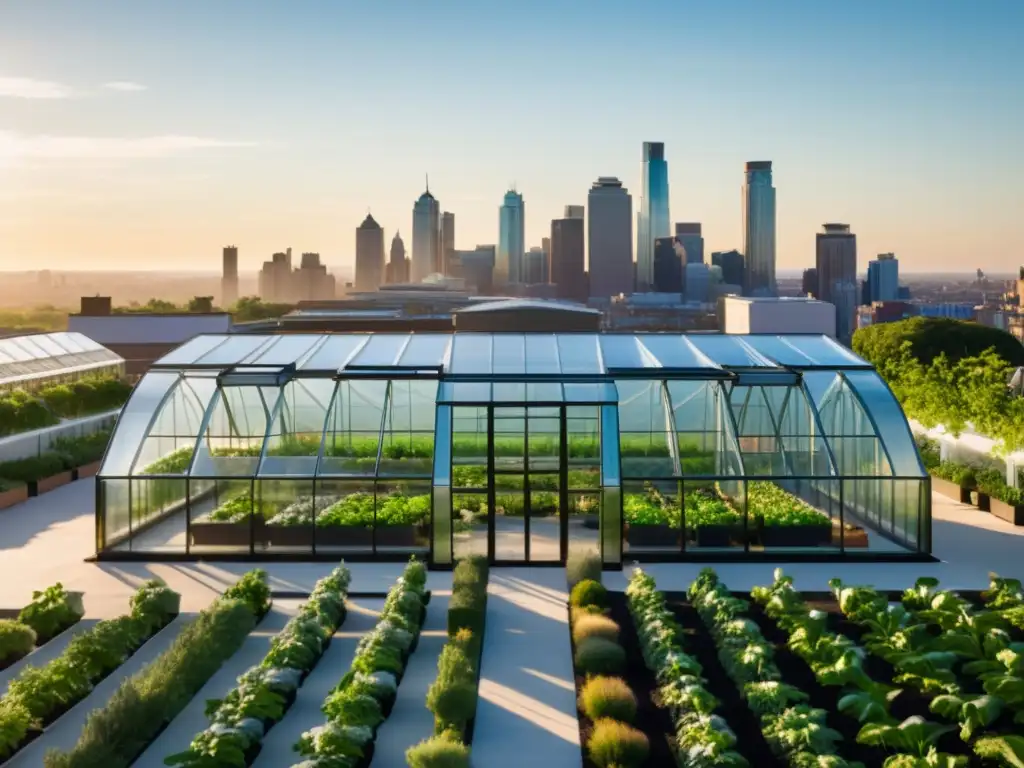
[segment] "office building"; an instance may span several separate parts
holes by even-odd
[[[658,238],[655,242],[654,265],[654,282],[653,289],[655,293],[680,295],[684,292],[683,279],[683,263],[678,242],[675,237]]]
[[[581,219],[585,217],[585,206],[579,205],[566,205],[564,209],[564,218],[570,219],[571,218],[577,218]]]
[[[555,285],[558,298],[585,302],[589,294],[585,272],[584,232],[584,220],[579,218],[553,219],[551,227],[551,255],[550,266],[551,282]]]
[[[409,282],[410,276],[410,266],[409,261],[406,257],[406,253],[404,243],[398,231],[397,230],[390,247],[389,261],[387,266],[386,279],[386,284],[403,284]]]
[[[440,262],[436,271],[446,275],[450,274],[449,269],[449,264],[452,254],[455,249],[455,218],[454,213],[445,211],[441,214],[439,240],[440,244],[439,251],[439,258]]]
[[[704,240],[702,236],[702,225],[698,222],[690,223],[675,223],[675,237],[684,251],[685,263],[704,263]]]
[[[525,250],[525,235],[524,202],[522,195],[514,190],[508,190],[499,211],[499,240],[494,279],[499,289],[524,282],[523,261]]]
[[[377,290],[385,281],[385,258],[384,231],[369,213],[366,218],[356,230],[355,285],[356,291],[370,291]]]
[[[654,282],[654,241],[658,238],[672,235],[669,213],[669,191],[667,165],[665,157],[665,147],[663,142],[644,142],[642,150],[642,194],[640,214],[641,224],[640,228],[641,232],[636,260],[636,290],[642,292],[651,290]]]
[[[804,270],[802,274],[801,291],[802,295],[807,296],[816,296],[818,289],[818,278],[816,268],[812,267]]]
[[[711,258],[711,264],[720,267],[722,271],[722,277],[723,283],[733,285],[743,286],[744,282],[745,268],[743,255],[736,250],[713,252]]]
[[[327,272],[326,265],[321,264],[319,253],[311,252],[306,252],[302,254],[299,268],[292,274],[291,302],[331,300],[335,298],[335,278]]]
[[[223,248],[222,261],[222,274],[221,303],[222,307],[227,308],[234,304],[238,299],[238,246],[228,246]]]
[[[704,303],[710,300],[711,290],[711,275],[708,265],[701,263],[686,263],[683,269],[684,296],[686,301]]]
[[[748,296],[773,296],[777,293],[776,280],[776,191],[772,184],[772,161],[751,161],[746,163],[745,180],[742,190],[742,204],[743,250],[746,259],[744,288]]]
[[[524,256],[524,284],[538,284],[547,282],[547,278],[545,269],[546,263],[545,253],[541,247],[536,246],[531,248]]]
[[[634,289],[634,275],[632,259],[632,197],[616,177],[599,177],[593,184],[588,194],[587,205],[589,216],[587,223],[587,238],[590,297],[603,298],[632,293]]]
[[[265,303],[288,303],[291,299],[291,288],[290,284],[292,268],[291,259],[291,247],[285,251],[274,253],[270,261],[264,262],[258,277],[258,293]]]
[[[834,286],[840,283],[850,283],[855,285],[857,281],[857,269],[856,237],[850,230],[849,224],[825,223],[821,232],[816,234],[816,269],[818,286],[816,296],[819,300],[833,303],[833,294]]]
[[[867,273],[868,295],[868,303],[879,301],[896,301],[899,297],[899,263],[893,253],[878,254],[877,259],[869,261]]]
[[[440,258],[440,222],[439,203],[430,192],[428,187],[415,203],[413,211],[413,229],[411,271],[411,282],[419,282],[430,275],[437,272]]]
[[[459,275],[463,280],[465,288],[480,295],[490,294],[493,290],[493,275],[496,257],[496,247],[492,245],[477,245],[474,250],[454,250],[453,263],[458,265]]]

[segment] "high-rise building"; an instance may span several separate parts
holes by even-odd
[[[550,237],[543,237],[541,241],[541,247],[544,253],[544,283],[550,283],[550,267],[551,245]]]
[[[587,206],[589,213],[587,229],[588,261],[590,296],[605,299],[622,294],[631,294],[634,289],[634,275],[632,259],[632,197],[616,177],[599,177],[593,184],[588,194]]]
[[[415,203],[413,211],[413,229],[411,271],[411,281],[418,283],[431,274],[437,272],[440,256],[439,203],[430,192],[428,187]]]
[[[397,230],[390,247],[390,253],[387,268],[386,282],[390,284],[399,284],[409,282],[410,263],[405,254],[405,246],[399,232]]]
[[[556,295],[560,298],[585,302],[588,295],[586,278],[584,268],[584,220],[576,218],[553,219],[551,227],[551,281],[556,287]]]
[[[525,251],[525,232],[524,201],[522,195],[513,189],[506,193],[499,211],[499,240],[494,280],[499,287],[524,283],[523,258]]]
[[[711,274],[708,265],[701,263],[687,263],[684,267],[684,294],[686,301],[705,303],[710,300],[711,280]]]
[[[899,277],[898,262],[893,253],[878,254],[877,259],[869,261],[867,273],[868,295],[868,303],[879,301],[896,301],[899,297]]]
[[[816,296],[818,290],[817,275],[817,269],[812,267],[804,270],[802,275],[801,292],[802,296]]]
[[[441,214],[440,223],[440,231],[439,235],[440,241],[439,255],[440,263],[436,271],[442,274],[448,275],[450,262],[452,253],[455,249],[455,218],[454,213],[445,211]]]
[[[235,303],[238,298],[238,246],[228,246],[223,248],[222,261],[222,277],[221,300],[222,307],[226,309]]]
[[[651,291],[654,281],[653,269],[654,251],[654,241],[658,238],[672,235],[669,211],[669,190],[667,165],[664,142],[644,142],[642,150],[642,191],[638,247],[636,259],[636,288],[638,292]]]
[[[654,280],[653,291],[660,293],[669,293],[682,294],[684,290],[683,281],[683,271],[684,267],[680,252],[680,247],[675,237],[666,237],[655,240],[654,267]]]
[[[850,230],[850,226],[846,224],[825,223],[822,232],[816,234],[816,266],[818,286],[816,298],[822,301],[833,303],[833,290],[835,285],[841,283],[857,284],[856,269],[857,265],[856,236]]]
[[[564,218],[577,218],[581,219],[585,217],[585,206],[579,205],[566,205],[564,209]]]
[[[702,236],[702,226],[700,222],[675,223],[675,236],[685,253],[685,263],[704,263],[704,240]]]
[[[291,258],[291,247],[285,251],[273,253],[271,260],[264,262],[258,277],[258,291],[260,296],[265,302],[274,303],[286,303],[291,301],[291,275],[292,271]]]
[[[293,302],[306,301],[331,300],[335,298],[335,277],[327,272],[326,265],[320,264],[320,253],[306,252],[302,254],[299,268],[295,270],[292,275],[291,296],[289,300]]]
[[[369,213],[366,218],[356,230],[355,285],[356,291],[375,291],[383,284],[385,276],[385,258],[384,231]]]
[[[722,271],[722,279],[723,283],[736,286],[743,286],[745,281],[745,267],[743,255],[736,250],[713,252],[711,256],[711,264],[720,267]]]
[[[747,296],[774,296],[776,292],[776,191],[772,184],[772,161],[751,161],[746,163],[745,180],[742,190],[743,250],[746,259],[744,289]]]
[[[524,284],[534,285],[547,282],[547,277],[545,273],[545,254],[542,248],[538,246],[533,246],[524,256]]]

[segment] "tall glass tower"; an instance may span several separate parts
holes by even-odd
[[[641,292],[654,290],[654,249],[655,239],[671,236],[669,209],[669,192],[667,166],[663,142],[644,142],[642,158],[642,192],[641,209],[638,225],[638,246],[636,274],[636,291]]]
[[[746,163],[745,180],[742,190],[743,245],[745,263],[745,274],[744,293],[748,296],[776,296],[776,191],[772,184],[772,161],[750,161]]]
[[[518,284],[524,282],[525,225],[524,220],[524,203],[522,195],[514,190],[509,190],[505,195],[499,214],[499,243],[494,274],[495,285]]]

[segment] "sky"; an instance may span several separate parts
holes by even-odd
[[[815,233],[826,220],[849,223],[857,235],[860,270],[877,252],[895,252],[904,271],[1014,271],[1023,260],[1019,221],[1024,208],[1024,3],[1019,0],[860,0],[853,4],[805,0],[519,0],[513,3],[484,0],[373,0],[221,0],[217,1],[0,0],[0,269],[218,269],[222,245],[237,244],[241,270],[254,270],[276,250],[318,251],[329,265],[352,268],[356,228],[370,210],[390,241],[397,228],[411,246],[412,208],[429,175],[431,192],[455,215],[457,248],[497,242],[500,199],[512,184],[524,195],[527,245],[538,245],[566,204],[581,204],[597,176],[619,176],[639,205],[642,141],[665,141],[673,221],[702,221],[706,252],[741,247],[741,188],[745,160],[772,160],[777,191],[778,268],[793,269],[813,265]]]

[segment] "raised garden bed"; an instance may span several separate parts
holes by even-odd
[[[823,525],[761,525],[757,536],[764,547],[813,547],[830,545],[832,541],[832,527],[830,522]]]
[[[742,525],[726,524],[708,524],[698,526],[695,530],[694,539],[698,547],[726,547],[743,544],[744,538],[744,530]]]
[[[27,485],[19,485],[4,491],[0,492],[0,509],[5,509],[23,502],[29,498],[29,490]]]
[[[245,548],[249,547],[251,541],[257,544],[264,545],[268,544],[268,533],[264,518],[257,515],[254,519],[241,522],[226,522],[192,521],[189,528],[191,537],[191,546],[217,546]]]
[[[932,490],[952,500],[965,504],[971,504],[971,489],[963,487],[950,481],[932,475],[931,480]]]
[[[990,500],[990,512],[997,517],[1016,526],[1024,526],[1024,507],[1020,506],[1012,506],[996,498],[992,497]]]
[[[375,530],[375,541],[377,547],[413,548],[424,545],[426,538],[426,531],[424,525],[378,525]]]
[[[626,540],[631,547],[660,547],[671,546],[678,549],[680,545],[680,529],[666,524],[647,525],[627,524],[626,529]]]
[[[102,462],[100,461],[95,461],[77,468],[73,470],[74,478],[76,480],[82,479],[95,476],[98,472]]]
[[[71,470],[66,470],[42,479],[29,483],[29,496],[37,496],[72,482],[73,478],[73,474]]]

